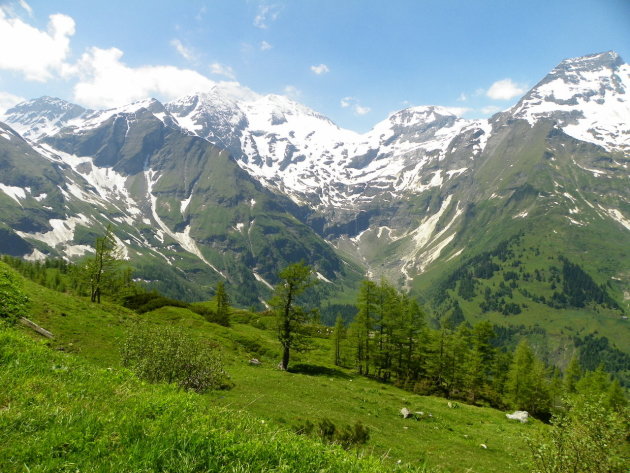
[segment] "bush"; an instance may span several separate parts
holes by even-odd
[[[565,401],[565,410],[552,418],[552,428],[543,435],[527,441],[532,455],[533,473],[571,473],[578,472],[601,473],[622,473],[627,471],[621,453],[627,432],[628,411],[624,408],[617,412],[611,409],[607,409],[601,397],[584,397],[579,395]]]
[[[370,437],[368,428],[358,421],[352,426],[348,425],[338,429],[333,422],[326,418],[324,418],[316,425],[308,419],[294,427],[294,431],[299,435],[317,436],[323,443],[333,443],[341,445],[346,450],[356,445],[361,445],[366,444]]]
[[[195,304],[190,304],[189,309],[194,312],[203,317],[209,322],[210,322],[225,326],[230,326],[229,317],[217,313],[217,311],[207,306],[206,303],[193,303]]]
[[[211,389],[220,389],[229,387],[229,378],[223,367],[220,359],[212,347],[200,341],[192,339],[182,331],[172,327],[161,327],[138,323],[130,332],[121,350],[123,365],[130,368],[141,378],[151,382],[164,382],[177,384],[183,389],[204,392]]]
[[[156,292],[148,292],[146,293],[141,293],[128,296],[123,299],[123,306],[132,310],[138,313],[143,313],[158,309],[165,306],[188,308],[189,304],[179,300],[167,298]]]
[[[27,307],[29,300],[27,296],[22,291],[20,280],[7,268],[3,265],[0,265],[0,320],[4,320],[10,323],[15,323],[18,319],[27,315]]]

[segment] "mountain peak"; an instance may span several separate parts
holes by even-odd
[[[624,63],[620,55],[614,51],[608,51],[606,52],[598,53],[579,57],[566,59],[556,66],[552,72],[560,72],[591,71],[604,68],[611,69],[615,69]]]
[[[36,112],[40,115],[44,115],[51,117],[56,114],[69,112],[74,115],[77,116],[88,110],[80,106],[59,98],[48,96],[41,96],[41,97],[22,102],[21,102],[7,110],[4,115],[6,118],[17,115],[22,115],[28,113]]]
[[[630,68],[615,51],[601,53],[564,60],[557,66],[520,100],[510,111],[513,117],[527,120],[532,124],[541,119],[551,119],[568,134],[578,139],[598,144],[608,150],[630,150],[630,134],[627,128],[628,117],[630,117],[630,102],[627,97],[626,91],[630,90]]]
[[[7,123],[24,137],[32,140],[36,140],[42,136],[56,132],[66,123],[71,120],[85,114],[88,110],[80,106],[58,98],[47,96],[41,97],[20,103],[6,111],[2,118]]]

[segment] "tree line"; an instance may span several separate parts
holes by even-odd
[[[93,254],[89,255],[74,263],[61,259],[49,258],[43,261],[26,261],[20,258],[4,255],[0,258],[24,276],[45,287],[61,292],[68,292],[81,296],[89,296],[91,301],[99,304],[104,295],[117,302],[121,302],[127,296],[138,293],[142,289],[132,280],[132,268],[125,264],[122,249],[117,243],[111,226],[108,226],[103,234],[95,239]]]
[[[526,410],[539,418],[548,419],[565,394],[575,391],[576,383],[583,378],[583,390],[597,377],[599,389],[617,404],[625,402],[624,389],[600,367],[594,371],[584,371],[580,365],[578,353],[564,374],[556,367],[549,365],[539,358],[526,339],[522,339],[514,351],[496,346],[497,335],[489,322],[485,321],[472,325],[465,323],[454,326],[448,318],[443,320],[438,329],[430,328],[426,315],[418,303],[386,282],[363,281],[357,299],[357,317],[346,327],[341,318],[337,320],[332,337],[334,363],[340,366],[352,367],[360,374],[393,384],[416,393],[436,395],[472,403],[480,403],[496,407]]]
[[[437,329],[429,326],[426,314],[417,301],[385,281],[377,282],[366,280],[361,283],[356,303],[356,315],[350,324],[345,323],[342,314],[338,317],[331,337],[333,361],[336,365],[355,369],[359,374],[390,383],[419,394],[434,395],[497,407],[523,409],[542,418],[547,418],[566,390],[566,383],[560,370],[543,362],[525,340],[513,352],[497,346],[499,336],[488,321],[471,325],[451,315],[443,319]],[[69,290],[88,297],[97,304],[105,294],[140,313],[166,305],[182,305],[204,316],[207,320],[225,325],[230,323],[230,301],[222,281],[217,285],[212,306],[173,301],[156,293],[147,293],[132,282],[130,268],[125,268],[110,227],[105,234],[96,240],[95,254],[74,265],[58,259],[35,264],[7,256],[2,258],[31,279],[59,290]],[[288,266],[279,273],[280,281],[268,303],[276,322],[277,337],[281,347],[280,369],[288,369],[292,352],[309,349],[309,335],[317,321],[317,311],[306,309],[307,291],[317,283],[313,270],[302,262]],[[609,379],[606,387],[612,397],[622,398],[619,383]]]

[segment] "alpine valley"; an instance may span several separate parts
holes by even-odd
[[[238,305],[262,307],[282,267],[302,259],[318,271],[320,300],[337,305],[352,301],[361,278],[386,279],[420,299],[435,318],[455,322],[487,319],[504,328],[507,335],[547,333],[538,346],[563,366],[573,352],[567,346],[595,344],[601,353],[630,352],[630,155],[630,68],[614,51],[562,61],[510,109],[485,120],[463,120],[443,106],[420,106],[395,112],[364,135],[340,128],[322,115],[281,95],[262,95],[229,83],[164,104],[152,99],[105,111],[88,110],[56,98],[44,97],[19,104],[6,112],[0,124],[0,252],[33,260],[50,256],[77,259],[91,251],[94,241],[109,223],[134,270],[134,277],[168,295],[188,300],[206,299],[219,279],[226,280]]]

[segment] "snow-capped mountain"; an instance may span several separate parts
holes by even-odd
[[[40,98],[21,103],[8,110],[0,119],[9,124],[25,138],[35,141],[42,137],[54,135],[70,121],[90,114],[91,112],[79,106],[60,99],[45,96]]]
[[[267,186],[290,196],[297,202],[320,210],[360,206],[361,202],[370,201],[376,188],[381,192],[394,192],[413,187],[424,189],[427,184],[421,184],[421,170],[432,162],[443,158],[449,145],[454,137],[466,131],[477,133],[476,152],[481,151],[489,128],[487,122],[462,120],[446,108],[433,106],[412,108],[393,114],[364,135],[342,129],[318,113],[285,97],[276,95],[258,96],[252,100],[237,102],[213,93],[190,96],[165,105],[183,128],[231,151],[241,166]]]
[[[580,140],[594,143],[610,151],[630,152],[630,101],[627,94],[630,94],[630,65],[624,63],[618,54],[613,51],[562,61],[558,66],[522,98],[510,111],[513,117],[527,120],[531,125],[541,118],[553,118],[564,132]]]
[[[164,104],[152,99],[109,110],[94,112],[48,96],[18,105],[5,114],[0,143],[12,157],[0,171],[0,205],[11,209],[3,214],[4,235],[17,241],[33,255],[56,252],[71,257],[85,251],[94,232],[100,214],[119,225],[120,237],[132,258],[152,257],[184,272],[181,280],[198,288],[201,272],[252,286],[252,294],[268,289],[281,263],[301,257],[315,263],[323,280],[345,277],[340,255],[374,277],[385,276],[405,286],[446,263],[453,265],[517,232],[529,233],[533,225],[551,240],[566,230],[596,234],[602,227],[617,240],[610,247],[629,242],[630,218],[628,175],[630,151],[629,67],[613,52],[565,60],[509,110],[486,120],[464,120],[447,108],[436,106],[413,107],[392,114],[364,135],[340,128],[326,117],[284,96],[260,95],[236,85],[220,86]],[[13,128],[29,141],[20,140],[42,178],[38,181],[20,170]],[[617,277],[630,287],[630,276],[614,273]]]

